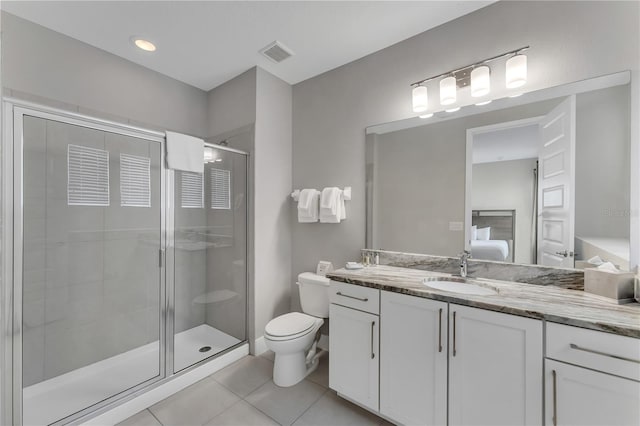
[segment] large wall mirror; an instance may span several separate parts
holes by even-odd
[[[528,93],[516,98],[505,98],[483,106],[470,106],[453,113],[439,113],[428,119],[415,118],[368,127],[366,138],[367,188],[367,248],[455,257],[464,249],[470,250],[473,258],[506,262],[566,267],[584,267],[587,260],[597,255],[625,270],[630,268],[630,253],[637,253],[638,238],[630,234],[638,215],[631,191],[636,190],[631,183],[632,167],[638,167],[632,155],[632,124],[630,72],[624,72]]]

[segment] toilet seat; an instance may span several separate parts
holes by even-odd
[[[292,340],[307,334],[316,326],[321,319],[305,314],[297,312],[294,312],[285,314],[271,320],[265,327],[265,337],[271,340]]]

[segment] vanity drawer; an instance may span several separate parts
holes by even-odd
[[[380,290],[335,281],[331,281],[330,288],[330,302],[336,304],[356,309],[374,314],[379,315],[379,304]]]
[[[546,356],[553,359],[640,381],[640,339],[570,326],[547,322],[546,327]]]

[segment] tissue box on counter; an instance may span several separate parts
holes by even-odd
[[[603,270],[595,268],[588,268],[584,270],[584,291],[611,299],[619,304],[626,303],[634,302],[634,284],[635,274],[631,272],[627,272]]]

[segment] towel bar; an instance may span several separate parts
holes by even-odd
[[[345,201],[350,201],[351,199],[351,188],[352,187],[348,186],[343,188],[343,196]],[[299,189],[295,189],[290,195],[293,199],[294,201],[298,201],[299,199],[300,191]]]

